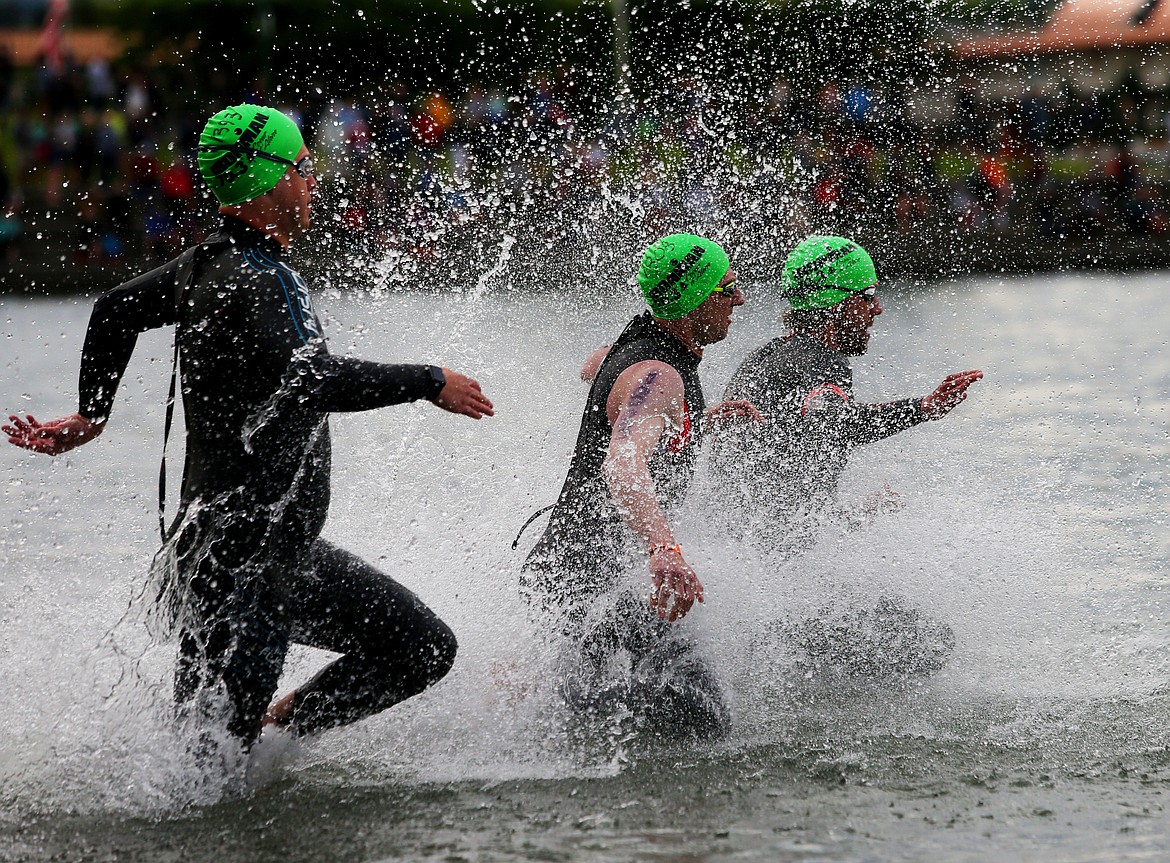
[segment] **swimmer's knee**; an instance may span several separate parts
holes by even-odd
[[[442,680],[452,670],[458,650],[458,643],[453,631],[444,623],[436,618],[433,626],[429,627],[424,636],[417,636],[413,644],[403,649],[376,657],[368,656],[365,661],[371,680],[381,681],[374,687],[380,690],[377,709],[381,710],[403,699],[415,696]]]
[[[437,621],[429,646],[430,658],[428,663],[430,667],[429,681],[428,685],[433,684],[447,675],[453,666],[458,650],[458,641],[453,631],[443,621]]]

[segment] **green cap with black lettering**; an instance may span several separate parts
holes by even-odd
[[[272,190],[294,162],[304,145],[302,134],[292,119],[275,109],[247,104],[243,104],[220,110],[208,120],[199,137],[197,161],[200,173],[221,205],[236,205],[260,196]]]
[[[781,292],[794,309],[826,309],[836,305],[854,293],[860,292],[875,285],[877,281],[876,269],[870,256],[860,245],[846,238],[833,236],[811,236],[800,242],[787,258],[782,275]]]
[[[729,269],[729,257],[719,245],[708,239],[691,234],[673,234],[662,238],[649,247],[643,255],[637,275],[637,281],[654,317],[666,320],[678,319],[693,311],[712,293]]]

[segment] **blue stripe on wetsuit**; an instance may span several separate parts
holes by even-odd
[[[304,283],[297,274],[281,262],[274,261],[255,248],[246,248],[241,251],[245,261],[256,271],[273,273],[279,279],[290,313],[298,334],[304,343],[308,343],[311,338],[320,338],[321,334],[318,329],[316,322],[311,316],[311,311],[300,304],[301,287]],[[292,280],[293,288],[291,294],[286,276]],[[307,285],[302,289],[307,303],[308,299]]]
[[[320,329],[307,285],[301,276],[282,262],[275,260],[267,253],[258,248],[252,249],[260,260],[267,262],[288,274],[293,281],[295,288],[295,293],[298,300],[297,306],[302,314],[302,320],[310,334],[317,338],[322,338],[323,334]]]

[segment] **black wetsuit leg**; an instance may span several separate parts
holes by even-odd
[[[730,730],[730,713],[721,686],[709,662],[693,639],[681,630],[679,624],[658,619],[649,608],[647,597],[626,590],[613,598],[613,604],[600,619],[589,620],[588,614],[572,615],[566,627],[569,648],[562,655],[562,695],[569,706],[582,715],[612,715],[623,706],[633,714],[647,737],[665,740],[689,739],[714,740]],[[614,660],[622,655],[629,658],[629,673],[615,675]]]
[[[180,578],[186,589],[175,680],[175,699],[181,709],[190,705],[199,693],[221,690],[228,703],[227,730],[248,746],[259,734],[264,713],[276,689],[289,642],[280,602],[272,589],[282,573],[295,567],[295,558],[259,554],[267,526],[263,518],[241,510],[209,507],[183,527],[176,549]],[[209,704],[204,709],[218,709]]]
[[[298,688],[293,707],[292,727],[302,735],[361,720],[419,693],[445,676],[454,662],[458,644],[453,633],[414,593],[352,554],[319,539],[311,546],[310,565],[298,572],[288,592],[286,609],[292,641],[345,654]]]

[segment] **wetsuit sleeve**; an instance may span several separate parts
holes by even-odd
[[[921,406],[921,399],[906,399],[887,403],[871,404],[857,404],[845,389],[833,383],[824,383],[804,393],[798,408],[801,421],[813,432],[814,436],[837,446],[849,447],[871,443],[905,430],[927,420],[927,416]]]
[[[176,322],[177,315],[175,304],[177,259],[104,293],[96,302],[89,322],[83,347],[79,381],[79,414],[101,423],[109,416],[119,383],[135,347],[139,333]]]
[[[291,386],[305,396],[311,407],[323,412],[349,412],[369,410],[437,396],[443,385],[432,377],[429,365],[385,364],[348,357],[335,357],[323,351],[295,361],[290,369],[292,375]]]
[[[852,443],[864,444],[880,440],[908,429],[927,420],[929,416],[922,410],[921,399],[917,398],[877,404],[853,404],[853,414],[846,422],[847,433]]]
[[[349,412],[369,410],[437,396],[443,385],[431,375],[429,365],[388,364],[330,355],[306,286],[299,276],[287,269],[274,269],[258,277],[265,280],[267,299],[254,307],[253,329],[264,342],[264,351],[291,357],[284,379],[284,388],[308,408],[321,412]]]

